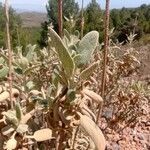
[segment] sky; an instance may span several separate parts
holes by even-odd
[[[14,9],[19,10],[27,11],[31,11],[46,12],[46,10],[45,6],[48,0],[9,0],[10,5],[11,4]],[[110,0],[111,4],[110,2],[110,7],[113,8],[131,7],[136,7],[140,6],[140,5],[145,3],[146,4],[150,4],[150,0]],[[97,0],[97,1],[100,5],[103,10],[105,7],[105,0]],[[85,6],[92,0],[84,0],[84,6]],[[74,0],[80,4],[81,7],[81,1],[83,0]],[[4,0],[0,0],[0,2],[4,2]]]

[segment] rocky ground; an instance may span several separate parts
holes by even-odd
[[[148,116],[147,117],[139,122],[134,128],[130,128],[128,127],[124,129],[121,133],[117,133],[114,131],[108,129],[106,132],[107,138],[108,138],[107,145],[107,150],[150,150],[150,120],[147,119],[149,119]]]
[[[149,93],[146,101],[145,102],[145,109],[143,113],[143,115],[138,122],[135,127],[127,127],[120,132],[119,133],[114,131],[114,130],[108,128],[105,132],[105,133],[107,140],[107,150],[150,150],[150,93]],[[140,68],[139,75],[138,77],[140,81],[146,82],[150,89],[150,45],[142,46],[143,47],[136,47],[138,52],[140,53],[140,58],[139,58],[142,64]],[[105,120],[102,124],[103,126],[104,124]]]

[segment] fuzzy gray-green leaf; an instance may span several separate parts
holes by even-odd
[[[70,78],[73,74],[75,66],[75,65],[72,58],[69,53],[63,42],[56,32],[52,29],[50,27],[49,31],[50,39],[50,46],[55,48],[55,50],[57,53],[61,62],[62,62],[62,65],[65,71],[67,76]]]
[[[98,66],[99,62],[96,62],[94,63],[87,68],[81,72],[80,77],[80,79],[86,80],[87,79],[90,77]]]
[[[31,46],[33,45],[28,45],[28,48],[29,50],[26,56],[26,57],[30,63],[32,61],[35,53],[34,51],[36,47],[36,45]]]
[[[22,117],[22,113],[21,108],[19,103],[16,103],[15,109],[16,113],[16,116],[19,121],[20,121]]]
[[[99,37],[99,33],[96,31],[92,31],[90,32],[83,37],[82,39],[79,43],[79,45],[77,51],[81,56],[81,58],[79,62],[78,60],[78,64],[75,65],[79,66],[84,65],[88,63],[91,58],[92,55],[98,44]]]
[[[71,40],[70,35],[68,31],[65,29],[64,30],[64,37],[65,35],[70,42]]]
[[[4,68],[0,69],[0,79],[6,77],[9,71],[8,67],[4,66],[2,67]]]

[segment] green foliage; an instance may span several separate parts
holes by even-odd
[[[99,4],[95,1],[97,0],[92,0],[88,5],[85,10],[84,13],[84,23],[85,21],[84,32],[85,34],[93,30],[95,30],[99,32],[100,36],[100,42],[102,42],[103,38],[103,13],[101,9]]]
[[[150,23],[149,19],[150,9],[150,5],[146,5],[144,4],[137,8],[129,8],[115,9],[111,10],[110,18],[112,23],[112,27],[115,27],[115,32],[113,38],[119,40],[119,42],[124,42],[124,44],[127,40],[127,37],[131,32],[135,34],[137,34],[136,35],[135,39],[139,39],[141,38],[143,33],[146,34],[150,33]]]
[[[11,42],[13,47],[16,47],[18,44],[18,35],[17,31],[18,32],[17,30],[20,28],[21,24],[21,20],[19,16],[20,15],[17,15],[15,11],[11,8],[10,8],[9,12],[10,24],[10,28]],[[5,49],[6,45],[6,41],[5,26],[5,21],[6,23],[5,17],[5,13],[4,8],[0,2],[0,47],[4,47]]]
[[[7,75],[9,70],[7,66],[3,66],[0,70],[0,79],[4,79],[3,78],[7,76],[5,75]]]
[[[79,77],[83,80],[86,80],[93,74],[94,70],[98,67],[99,63],[100,62],[94,62],[94,63],[84,70],[82,71]]]
[[[58,5],[56,0],[49,0],[48,3],[47,8],[47,12],[49,21],[48,22],[53,24],[54,28],[54,29],[57,33],[58,29]],[[63,0],[63,6],[62,4],[63,10],[63,16],[67,17],[68,19],[70,16],[70,14],[78,14],[79,10],[78,2],[77,4],[75,1],[76,0]]]
[[[40,28],[36,27],[38,28],[35,27],[31,28],[20,27],[18,30],[18,41],[17,46],[22,46],[22,49],[25,50],[25,49],[28,44],[33,44],[31,45],[37,44],[38,39],[39,41],[40,35]],[[16,46],[15,49],[13,50],[16,50]]]
[[[80,41],[79,38],[65,30],[66,39],[77,49],[75,50],[73,49],[63,41],[53,29],[49,27],[48,49],[42,49],[38,51],[35,50],[36,46],[28,45],[24,52],[20,46],[14,53],[13,67],[13,85],[16,89],[13,89],[12,97],[14,101],[15,106],[13,110],[9,110],[9,108],[2,114],[6,123],[4,129],[7,128],[5,133],[2,135],[8,135],[8,132],[15,136],[17,133],[21,134],[21,140],[24,144],[24,139],[30,138],[32,141],[32,138],[38,142],[42,142],[51,139],[51,135],[53,135],[55,140],[59,134],[62,141],[58,141],[61,147],[63,142],[65,148],[67,145],[66,141],[71,140],[74,132],[78,126],[82,126],[80,114],[81,115],[80,104],[83,103],[82,98],[82,79],[77,77],[82,73],[82,77],[85,76],[83,72],[88,72],[83,70],[91,59],[93,53],[98,43],[99,33],[96,31],[92,31],[83,37]],[[9,100],[9,88],[5,87],[5,92],[0,93],[0,97],[1,101]],[[82,63],[82,67],[78,68],[78,66],[75,67],[74,57],[80,55],[80,59],[87,57],[85,61],[79,61]],[[7,55],[7,51],[2,51],[0,61],[3,65],[8,60]],[[94,134],[91,132],[89,136],[91,137],[95,136],[94,140],[99,141],[96,145],[101,143],[98,136],[98,139],[96,131]],[[48,113],[50,115],[48,119],[40,123],[41,116],[47,116]],[[93,73],[94,72],[98,64],[97,63],[92,65],[91,69]],[[47,122],[50,126],[46,129],[42,129],[42,126]],[[33,118],[38,116],[35,114],[40,114],[37,121]],[[94,126],[91,128],[94,132],[96,125],[93,121]],[[84,80],[92,75],[92,73],[88,74]],[[65,133],[65,139],[60,132],[60,131]],[[5,81],[2,81],[1,84],[5,86]],[[49,134],[45,136],[44,132],[49,132]],[[84,120],[89,122],[88,117]],[[88,113],[91,114],[95,117],[94,113]],[[11,125],[11,129],[9,132],[9,129]],[[83,111],[85,111],[89,108],[86,106],[87,109]],[[34,133],[32,137],[31,133]],[[92,95],[96,95],[97,98],[96,93]]]
[[[46,47],[47,47],[48,43],[48,22],[45,22],[41,24],[40,38],[37,40],[38,44],[41,48]]]
[[[64,45],[62,40],[61,39],[54,30],[50,29],[49,28],[49,33],[50,37],[49,42],[50,42],[50,46],[55,48],[55,50],[57,53],[64,69],[66,74],[69,78],[73,75],[74,71],[75,65],[72,58],[71,57],[69,53],[69,52]]]
[[[51,24],[56,32],[58,33],[58,5],[56,0],[49,0],[47,6],[46,5],[47,10],[48,22],[46,22],[42,23],[42,27],[40,41],[39,39],[38,43],[40,46],[41,47],[46,47],[47,45],[47,41],[48,25],[50,25]],[[64,0],[63,3],[63,27],[68,29],[70,28],[70,24],[67,24],[69,23],[65,20],[65,16],[67,18],[70,18],[70,15],[78,15],[79,11],[79,8],[78,3],[75,2],[75,0]]]
[[[88,63],[94,51],[98,45],[99,35],[100,34],[96,31],[92,31],[90,32],[84,36],[82,40],[79,42],[79,46],[77,48],[77,52],[80,56],[80,57],[76,63],[78,67],[82,66]]]
[[[15,106],[16,116],[19,121],[20,121],[22,117],[22,113],[20,104],[17,102]]]

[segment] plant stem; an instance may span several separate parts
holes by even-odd
[[[110,13],[109,15],[110,11],[109,10],[110,0],[106,0],[105,16],[104,27],[105,27],[104,42],[104,48],[103,63],[103,70],[102,83],[101,88],[102,92],[101,90],[101,95],[103,99],[104,102],[105,100],[105,94],[106,80],[106,76],[107,60],[108,53],[109,43],[109,17]],[[99,107],[96,123],[98,124],[102,111],[103,104],[102,102],[99,106]]]
[[[59,33],[60,37],[62,37],[62,30],[63,26],[62,15],[62,0],[58,0],[58,19]]]
[[[9,23],[9,7],[8,0],[5,0],[5,8],[6,22],[6,27],[7,41],[8,56],[9,60],[8,62],[9,64],[9,79],[8,77],[9,83],[10,97],[11,105],[11,109],[13,109],[13,105],[12,94],[12,56],[11,43],[10,38]]]
[[[84,4],[84,0],[82,0],[82,4],[81,15],[81,40],[83,36],[84,24],[84,9],[83,11]]]
[[[75,130],[75,132],[73,138],[72,150],[74,150],[76,140],[79,129],[79,125]]]

